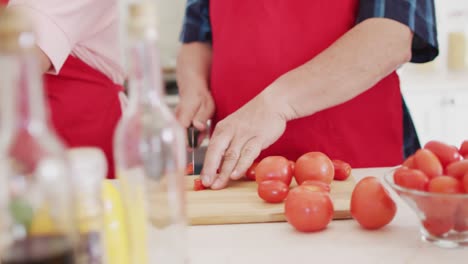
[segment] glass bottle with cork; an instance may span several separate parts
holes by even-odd
[[[123,19],[125,27],[126,50],[125,55],[128,74],[129,96],[129,104],[117,129],[114,141],[117,173],[122,189],[127,211],[132,264],[161,263],[186,263],[186,257],[184,177],[186,160],[185,131],[175,118],[163,99],[164,93],[158,41],[156,0],[151,1],[137,1],[123,2]]]
[[[21,14],[11,10],[2,10],[0,16],[0,79],[0,178],[2,176],[4,205],[1,212],[2,223],[0,232],[1,264],[8,264],[66,264],[77,263],[75,251],[77,238],[70,173],[62,143],[56,136],[49,123],[38,62],[34,53],[35,42],[32,27]]]

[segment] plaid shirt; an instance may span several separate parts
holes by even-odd
[[[360,0],[356,24],[366,19],[377,17],[382,17],[395,20],[408,26],[415,33],[412,46],[412,62],[419,63],[427,62],[433,60],[438,54],[438,44],[434,0]],[[209,14],[209,0],[188,0],[187,3],[185,17],[181,35],[181,41],[185,43],[197,41],[202,42],[211,42],[212,38],[211,28]]]

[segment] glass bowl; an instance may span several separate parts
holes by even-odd
[[[468,246],[468,194],[445,194],[424,192],[406,188],[395,184],[393,176],[395,169],[388,172],[384,175],[385,182],[405,201],[416,214],[419,220],[422,239],[432,243],[440,247],[449,248],[464,247]]]

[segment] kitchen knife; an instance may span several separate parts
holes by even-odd
[[[187,165],[189,166],[191,165],[191,173],[188,174],[194,175],[195,173],[195,151],[199,146],[199,141],[200,131],[197,129],[192,125],[188,128],[187,132],[188,140],[189,151],[191,156],[191,162],[192,163]]]

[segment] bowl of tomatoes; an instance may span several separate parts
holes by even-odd
[[[411,156],[400,166],[389,171],[385,176],[385,181],[410,207],[416,214],[419,219],[422,239],[442,247],[448,248],[468,246],[468,141],[463,142],[460,148],[437,141],[430,141],[421,149]]]

